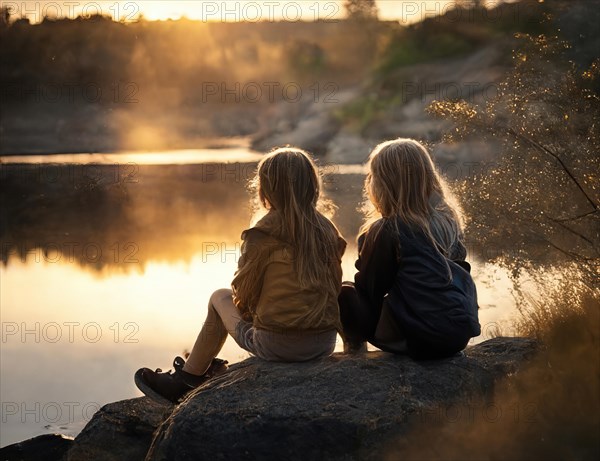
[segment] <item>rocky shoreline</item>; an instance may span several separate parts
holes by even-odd
[[[443,360],[416,362],[406,357],[377,352],[353,356],[337,354],[321,361],[293,364],[268,363],[254,358],[232,365],[227,373],[205,384],[178,406],[159,405],[144,397],[112,403],[102,407],[73,441],[60,436],[44,435],[0,450],[1,460],[59,460],[66,461],[158,460],[272,459],[324,460],[382,459],[399,437],[410,437],[411,429],[428,418],[439,420],[448,406],[462,404],[483,405],[493,400],[495,383],[519,371],[539,347],[533,339],[504,337],[492,339],[468,348],[463,355]]]

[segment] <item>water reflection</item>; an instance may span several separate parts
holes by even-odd
[[[228,165],[147,166],[143,165],[92,165],[85,168],[71,165],[47,165],[43,170],[34,165],[4,165],[2,186],[3,218],[1,229],[3,263],[8,264],[13,259],[52,263],[67,261],[98,270],[118,268],[123,271],[142,271],[150,261],[189,261],[193,255],[222,242],[237,241],[241,231],[247,226],[251,212],[245,186],[255,164],[238,164]]]
[[[230,244],[238,242],[242,230],[248,227],[252,211],[247,185],[254,172],[256,163],[208,164],[194,165],[150,165],[128,164],[100,165],[46,165],[2,164],[2,223],[0,229],[2,244],[1,258],[5,265],[14,260],[54,263],[62,261],[73,262],[104,274],[116,269],[123,271],[142,271],[150,261],[187,262],[197,253],[231,252]],[[349,240],[354,239],[359,221],[355,210],[361,197],[361,174],[327,174],[325,179],[327,192],[339,206],[336,222]]]

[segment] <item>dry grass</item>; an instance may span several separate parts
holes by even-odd
[[[449,410],[442,421],[421,421],[409,436],[391,446],[388,459],[425,460],[600,460],[600,301],[596,293],[577,284],[576,272],[568,271],[560,281],[552,280],[538,298],[524,298],[521,307],[522,317],[517,325],[520,333],[539,338],[543,342],[539,354],[518,373],[499,383],[491,400],[471,402]]]

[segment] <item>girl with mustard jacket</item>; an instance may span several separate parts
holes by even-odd
[[[264,360],[293,362],[310,360],[330,355],[335,347],[337,331],[341,329],[337,299],[341,288],[342,275],[341,260],[346,244],[333,223],[318,211],[321,192],[321,184],[316,166],[307,153],[297,148],[280,148],[266,156],[259,164],[255,181],[258,191],[258,199],[267,212],[255,226],[242,233],[243,243],[238,267],[231,289],[221,289],[214,292],[209,301],[207,317],[187,361],[177,356],[174,362],[174,370],[166,373],[143,368],[136,373],[135,382],[139,389],[152,399],[176,402],[207,379],[226,370],[226,362],[215,358],[223,346],[229,333],[241,347]]]

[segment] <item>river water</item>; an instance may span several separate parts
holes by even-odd
[[[0,269],[0,310],[2,326],[0,357],[0,397],[2,408],[0,447],[49,431],[76,435],[99,407],[107,403],[141,395],[133,383],[133,373],[141,366],[169,368],[173,358],[191,347],[205,317],[207,299],[215,289],[229,286],[237,264],[240,234],[249,224],[253,210],[247,185],[261,156],[242,147],[230,149],[168,152],[9,157],[0,157],[2,212],[1,236],[3,265]],[[343,261],[345,279],[353,279],[356,252],[355,240],[360,221],[359,207],[364,173],[362,165],[321,164],[326,193],[338,208],[334,220],[350,244]],[[515,313],[506,272],[480,258],[472,262],[480,296],[482,333],[473,343],[489,338],[499,326],[509,333]],[[229,338],[220,356],[234,363],[249,356]]]

